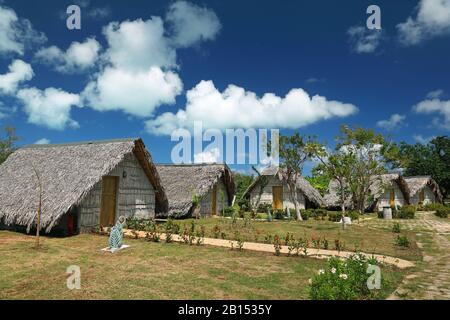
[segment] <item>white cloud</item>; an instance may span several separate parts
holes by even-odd
[[[103,19],[111,16],[111,9],[108,7],[95,7],[88,10],[87,15],[89,17],[93,19]]]
[[[159,17],[154,16],[147,20],[138,19],[133,21],[113,22],[109,24],[103,29],[108,45],[102,57],[104,65],[82,92],[82,96],[87,105],[96,110],[104,111],[111,110],[120,110],[131,115],[141,117],[148,117],[152,115],[157,107],[163,104],[174,104],[177,96],[183,91],[183,84],[177,73],[179,67],[176,60],[178,47],[192,45],[202,40],[209,40],[214,38],[219,29],[212,31],[208,28],[214,27],[213,20],[220,26],[219,22],[212,18],[217,18],[211,10],[182,2],[176,2],[170,6],[167,16],[168,21],[172,28],[171,32],[165,29],[163,20]]]
[[[50,142],[50,140],[46,138],[44,138],[37,140],[35,143],[35,144],[40,145],[49,144]]]
[[[4,74],[0,74],[0,93],[8,94],[12,94],[16,92],[18,84],[22,82],[31,80],[34,75],[31,65],[21,60],[14,60],[8,67],[9,72]]]
[[[203,128],[217,128],[221,129],[230,128],[299,128],[323,120],[355,114],[359,110],[354,105],[337,101],[331,101],[322,96],[316,95],[311,97],[301,88],[293,89],[283,98],[271,93],[266,93],[260,98],[254,93],[234,85],[229,85],[225,91],[221,92],[215,87],[213,81],[202,81],[186,93],[187,103],[185,110],[180,110],[176,113],[164,113],[155,119],[150,120],[146,122],[146,128],[148,132],[156,134],[169,134],[176,128],[191,128],[194,121],[203,121]]]
[[[396,128],[397,128],[402,125],[406,117],[405,115],[396,114],[392,114],[388,120],[381,120],[377,122],[377,126],[386,130],[393,130]]]
[[[378,29],[370,30],[367,28],[360,26],[354,26],[349,28],[347,32],[351,45],[352,50],[358,53],[372,53],[376,51],[380,44],[382,40],[382,30],[376,30]]]
[[[141,117],[150,116],[158,105],[165,104],[171,104],[175,103],[175,97],[182,92],[182,83],[177,74],[170,71],[164,73],[159,67],[152,67],[147,71],[133,71],[125,69],[107,67],[98,77],[95,81],[89,83],[82,94],[83,97],[92,108],[100,111],[121,110],[132,115]]]
[[[202,7],[183,1],[177,1],[170,5],[169,9],[166,16],[166,21],[170,23],[172,34],[172,41],[176,47],[188,47],[201,41],[214,40],[221,28],[220,22],[215,12],[207,8]]]
[[[74,128],[78,128],[78,123],[70,118],[71,106],[80,106],[80,97],[76,94],[69,93],[57,88],[49,88],[42,90],[33,87],[19,90],[16,97],[24,104],[24,110],[28,116],[28,122],[38,125],[44,126],[51,129],[61,130],[68,126]]]
[[[408,17],[406,21],[397,25],[397,28],[399,32],[399,40],[405,45],[414,45],[433,37],[448,34],[450,34],[450,0],[421,0],[416,9],[417,13],[415,17]]]
[[[199,153],[194,155],[194,163],[216,163],[220,162],[221,157],[220,154],[220,150],[217,148],[213,148],[209,150],[202,152]]]
[[[440,89],[432,91],[427,94],[427,98],[431,99],[440,98],[444,93],[444,91]]]
[[[147,70],[151,67],[155,66],[162,67],[176,67],[176,52],[174,48],[170,46],[169,39],[165,37],[163,22],[160,17],[153,17],[147,20],[138,19],[133,21],[113,22],[107,25],[103,31],[109,46],[105,54],[106,58],[110,63],[119,68],[125,68],[129,70],[138,71]]]
[[[433,124],[434,126],[448,130],[450,130],[450,100],[445,101],[438,99],[428,99],[423,101],[422,101],[413,107],[413,111],[420,114],[438,114],[441,116],[433,118]]]
[[[82,42],[72,42],[68,49],[64,52],[56,46],[52,46],[40,49],[35,55],[38,60],[46,64],[54,67],[58,71],[64,73],[72,73],[84,71],[88,69],[94,65],[98,58],[98,55],[101,48],[100,44],[93,38],[89,38]]]
[[[0,54],[14,54],[23,55],[26,49],[33,44],[42,44],[47,40],[44,34],[34,30],[29,20],[18,17],[15,11],[0,4]]]
[[[415,134],[417,135],[413,135],[413,139],[417,142],[422,144],[426,144],[430,141],[435,138],[435,136],[425,137],[419,134],[420,135]]]

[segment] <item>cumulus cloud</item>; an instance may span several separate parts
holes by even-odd
[[[50,129],[62,130],[68,126],[74,128],[78,128],[78,123],[70,118],[71,106],[80,106],[80,98],[77,94],[69,93],[57,88],[49,88],[42,90],[33,87],[19,90],[16,97],[23,103],[25,112],[28,116],[28,122],[46,127]]]
[[[212,81],[202,81],[186,93],[187,102],[186,108],[175,113],[164,113],[155,119],[150,120],[146,122],[146,128],[148,132],[156,134],[169,134],[177,128],[191,128],[194,121],[202,121],[203,127],[224,129],[229,128],[299,128],[323,120],[339,117],[344,117],[354,114],[358,111],[357,107],[351,104],[328,100],[322,96],[316,95],[311,97],[301,88],[293,89],[284,97],[280,97],[272,93],[266,93],[260,98],[254,93],[234,85],[229,85],[223,93],[217,89]]]
[[[207,8],[202,7],[183,1],[177,1],[170,6],[166,16],[166,21],[169,23],[172,35],[172,41],[175,46],[180,47],[188,47],[201,41],[214,40],[221,28],[221,24],[215,12]]]
[[[427,98],[431,99],[440,98],[444,93],[444,91],[440,89],[432,91],[427,94]]]
[[[450,130],[450,100],[432,99],[427,99],[422,101],[413,107],[413,111],[420,114],[437,114],[440,116],[433,118],[433,122],[432,122],[434,126],[448,130]]]
[[[221,158],[220,151],[218,148],[212,148],[210,150],[198,153],[194,155],[194,163],[219,163]]]
[[[431,38],[443,35],[450,34],[450,0],[421,0],[416,9],[415,10],[417,15],[408,17],[406,21],[397,25],[397,30],[398,28],[400,42],[406,45],[414,45]]]
[[[90,82],[81,95],[93,109],[100,111],[121,110],[129,114],[140,117],[150,116],[156,107],[162,104],[170,104],[175,103],[175,97],[182,92],[182,83],[178,75],[170,71],[164,72],[159,67],[152,67],[146,71],[136,71],[125,69],[108,67],[101,73],[95,81]]]
[[[33,144],[41,145],[48,144],[50,143],[50,140],[46,138],[43,138],[38,140]]]
[[[385,120],[382,120],[378,121],[376,125],[379,127],[389,131],[394,129],[397,128],[402,125],[406,117],[405,115],[396,114],[392,114],[389,119]]]
[[[111,110],[120,110],[128,114],[139,117],[150,117],[157,107],[163,104],[174,104],[178,95],[183,91],[183,83],[178,75],[177,54],[176,50],[181,47],[186,47],[202,41],[213,39],[219,31],[220,25],[214,11],[181,1],[173,3],[170,7],[166,17],[167,23],[171,27],[170,32],[164,26],[163,18],[154,16],[147,20],[139,19],[120,22],[111,22],[103,29],[108,45],[102,57],[105,65],[93,78],[86,87],[82,94],[85,104],[96,110],[104,111]]]
[[[29,20],[18,17],[16,13],[13,9],[0,5],[0,54],[14,54],[23,55],[26,49],[34,44],[42,44],[47,40],[46,36],[42,33],[35,30]]]
[[[58,71],[64,73],[72,73],[85,71],[94,65],[98,58],[99,51],[101,47],[99,43],[93,38],[89,38],[82,42],[72,42],[68,49],[64,52],[56,46],[52,46],[40,49],[35,55],[36,59],[47,65],[53,66]]]
[[[357,53],[374,53],[379,46],[383,38],[382,34],[382,30],[378,30],[376,29],[370,30],[364,27],[360,26],[354,26],[349,28],[347,32],[351,46],[352,50]]]
[[[31,65],[21,60],[17,59],[10,64],[8,68],[9,72],[4,74],[0,74],[0,93],[8,94],[12,94],[16,92],[18,85],[22,82],[31,80],[34,75]]]

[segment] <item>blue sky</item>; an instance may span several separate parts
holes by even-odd
[[[236,127],[277,128],[287,134],[297,130],[305,134],[314,134],[331,145],[341,123],[374,128],[398,141],[413,143],[449,133],[450,127],[450,0],[352,1],[339,2],[335,1],[126,1],[39,1],[39,5],[24,0],[0,1],[0,101],[0,125],[13,125],[16,129],[23,145],[43,140],[53,143],[141,136],[157,162],[170,162],[170,152],[175,143],[170,141],[170,131],[180,127],[190,128],[193,120],[202,120],[207,127],[223,129]],[[66,26],[66,8],[74,2],[81,8],[81,30],[69,30]],[[381,8],[381,31],[366,29],[366,9],[373,3]]]

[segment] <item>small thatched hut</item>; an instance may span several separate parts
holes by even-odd
[[[36,227],[39,198],[40,197],[38,175],[40,179],[42,188],[42,204],[41,227],[45,232],[60,231],[68,235],[91,229],[100,225],[105,226],[113,225],[120,215],[147,218],[153,217],[156,211],[167,211],[167,200],[157,172],[150,155],[141,139],[116,140],[50,145],[34,145],[21,148],[12,154],[0,167],[0,225],[18,228],[24,227],[28,229]]]
[[[443,198],[438,185],[435,180],[430,177],[432,176],[413,176],[404,178],[408,186],[409,190],[410,203],[416,205],[421,204],[425,205],[430,203],[434,203],[438,202],[441,203]]]
[[[370,190],[370,192],[373,197],[373,202],[370,208],[377,211],[383,210],[383,207],[392,207],[394,206],[401,207],[410,203],[409,196],[409,189],[407,184],[404,178],[398,173],[390,173],[381,175],[381,179],[375,177]]]
[[[200,198],[199,212],[201,216],[208,216],[217,214],[225,207],[231,205],[235,192],[234,182],[232,172],[226,164],[157,164],[156,166],[168,199],[169,207],[167,212],[158,213],[158,217],[165,217],[184,218],[192,216],[194,209],[193,197],[196,196]]]
[[[381,211],[386,206],[403,206],[409,203],[409,191],[408,186],[404,178],[399,173],[390,173],[372,177],[372,182],[369,191],[371,196],[369,201],[365,206],[367,210],[372,210]],[[328,191],[324,198],[327,207],[335,209],[340,208],[339,190],[337,181],[331,180],[329,186]],[[347,197],[345,207],[352,210],[354,205],[351,197]]]
[[[294,205],[290,197],[288,187],[282,180],[279,167],[269,167],[262,170],[261,175],[262,177],[266,177],[267,183],[261,191],[261,179],[257,177],[253,183],[249,187],[244,194],[244,197],[248,198],[253,207],[257,203],[259,198],[259,204],[271,204],[274,209],[293,209]],[[319,192],[304,178],[300,177],[297,183],[297,198],[301,209],[306,209],[314,207],[319,207],[324,204],[323,199]]]

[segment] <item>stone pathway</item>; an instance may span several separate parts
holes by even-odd
[[[355,252],[318,249],[314,248],[307,248],[307,255],[310,257],[324,259],[333,256],[347,258]],[[393,265],[399,268],[410,268],[414,266],[414,263],[406,260],[388,256],[375,254],[361,253],[367,257],[371,257],[374,256],[377,260],[386,264]],[[274,247],[272,244],[268,244],[251,242],[244,242],[242,249],[245,250],[263,252],[274,253]],[[237,241],[209,238],[203,238],[203,244],[213,246],[231,248],[232,245],[237,251],[238,245]],[[124,230],[124,235],[133,238],[146,238],[147,232],[142,231],[134,232],[131,230]],[[286,255],[289,253],[288,246],[281,245],[280,253]],[[172,240],[175,242],[184,242],[180,235],[172,235]],[[165,240],[165,233],[160,234],[161,240]],[[301,251],[299,255],[305,255]]]
[[[419,240],[418,245],[421,249],[423,253],[423,261],[419,262],[413,272],[406,276],[403,282],[400,286],[388,299],[450,299],[450,223],[448,219],[437,219],[429,213],[420,213],[417,218],[408,224],[412,231],[418,231],[417,236]]]

